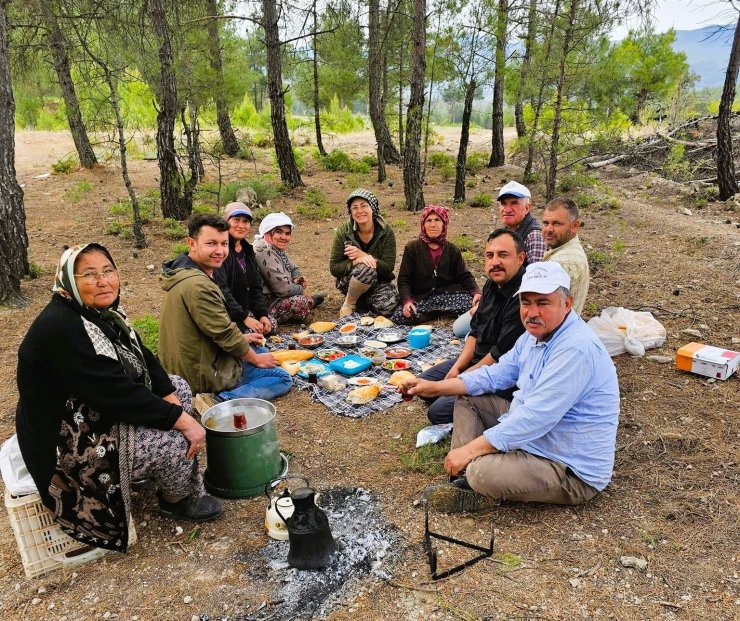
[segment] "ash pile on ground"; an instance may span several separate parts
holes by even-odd
[[[289,542],[270,541],[260,554],[266,566],[250,570],[250,579],[267,579],[276,585],[273,600],[278,604],[245,619],[284,621],[296,618],[324,618],[336,606],[358,595],[360,591],[369,589],[375,581],[390,579],[399,551],[399,536],[397,530],[384,519],[377,496],[362,488],[337,488],[320,492],[319,504],[326,514],[339,551],[330,565],[319,571],[304,571],[289,567],[287,561]]]

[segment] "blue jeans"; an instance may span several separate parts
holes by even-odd
[[[454,406],[457,396],[442,396],[431,399],[425,399],[429,405],[427,413],[428,418],[432,424],[453,423],[453,417]],[[442,381],[451,368],[456,361],[456,359],[449,359],[430,368],[419,376],[421,379],[433,381]]]
[[[221,392],[218,396],[224,400],[243,398],[254,398],[269,400],[287,393],[292,386],[293,382],[292,378],[288,372],[278,366],[270,369],[259,368],[247,362],[243,362],[243,368],[241,380],[237,386],[231,390]],[[269,350],[260,346],[253,349],[258,353],[263,353]]]
[[[472,317],[469,310],[458,317],[453,324],[452,331],[454,335],[458,338],[465,338],[470,331]]]

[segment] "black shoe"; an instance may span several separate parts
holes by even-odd
[[[207,494],[199,497],[191,496],[186,497],[176,502],[168,502],[158,493],[158,501],[160,513],[164,515],[178,519],[189,520],[199,522],[213,520],[223,512],[223,508],[219,500]]]
[[[449,477],[450,483],[454,486],[459,489],[466,490],[472,490],[472,489],[465,475],[458,476],[453,476]]]
[[[325,296],[323,295],[317,294],[319,295],[314,295],[312,296],[313,304],[313,308],[315,308],[321,305],[325,300]]]

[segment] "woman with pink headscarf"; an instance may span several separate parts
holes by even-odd
[[[420,215],[420,236],[406,244],[399,271],[398,282],[401,303],[392,316],[394,323],[410,325],[423,323],[445,314],[457,316],[470,309],[480,296],[480,291],[474,277],[467,268],[459,248],[446,239],[449,219],[449,209],[436,205],[427,205]]]

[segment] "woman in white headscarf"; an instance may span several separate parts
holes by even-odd
[[[287,251],[295,227],[288,215],[281,212],[268,214],[260,224],[258,234],[253,245],[258,267],[263,280],[263,290],[268,302],[270,315],[275,317],[276,321],[280,323],[304,320],[310,312],[324,301],[324,295],[312,295],[308,292],[306,279],[299,267],[288,258]]]

